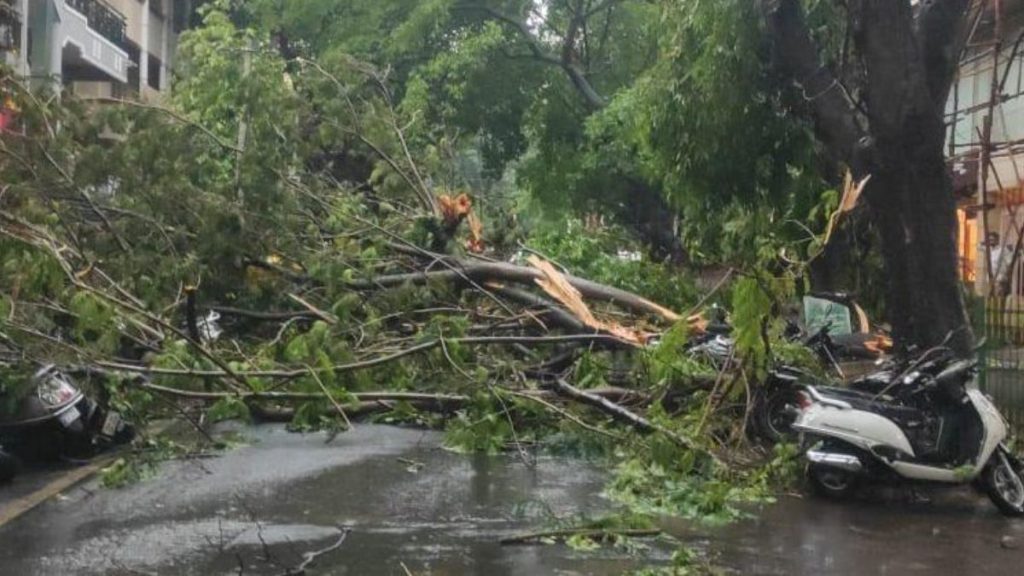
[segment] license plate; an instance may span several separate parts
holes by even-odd
[[[81,417],[81,414],[76,407],[72,406],[58,416],[58,419],[61,425],[65,427],[69,427]]]
[[[119,413],[111,411],[107,415],[101,430],[101,434],[108,437],[112,437],[115,436],[121,426],[122,420]]]

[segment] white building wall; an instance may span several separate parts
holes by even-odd
[[[1018,54],[1013,54],[1014,33],[1001,50],[998,71],[993,69],[994,59],[990,53],[970,61],[960,69],[955,94],[951,93],[946,109],[947,120],[952,120],[951,114],[955,106],[958,111],[955,124],[951,125],[948,135],[955,143],[954,154],[972,153],[965,161],[977,163],[980,156],[980,144],[985,128],[986,117],[991,114],[991,142],[997,144],[1018,141],[1024,143],[1024,97],[1018,96],[1024,89],[1024,45]],[[999,204],[987,212],[988,230],[998,234],[1000,247],[994,248],[993,253],[998,255],[1001,249],[1011,254],[1017,241],[1017,230],[1024,222],[1024,205],[1007,207],[1002,202],[1007,196],[1016,195],[1024,182],[1024,153],[1008,154],[1005,148],[993,152],[990,169],[986,180],[982,182],[983,170],[978,169],[978,178],[976,206],[983,207],[982,184],[986,189],[989,203]],[[991,265],[994,277],[1009,276],[1012,280],[1013,293],[1024,293],[1024,269],[1005,270],[994,255]],[[986,294],[989,290],[985,246],[979,243],[976,261],[977,291]],[[994,71],[998,82],[1004,82],[1002,93],[1010,97],[990,107]],[[982,229],[983,216],[979,211],[978,218],[979,240],[984,240]],[[963,167],[954,163],[954,171]]]

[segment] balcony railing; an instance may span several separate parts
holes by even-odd
[[[21,17],[17,10],[13,6],[11,0],[0,0],[0,52],[17,49],[20,43]]]
[[[64,0],[66,5],[85,16],[89,27],[96,31],[99,35],[119,46],[123,46],[125,40],[126,22],[125,17],[112,7],[102,0]]]

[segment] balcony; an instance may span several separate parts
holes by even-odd
[[[12,4],[12,0],[0,0],[0,52],[6,52],[18,49],[20,44],[21,16]]]
[[[120,82],[127,82],[129,56],[124,47],[126,23],[125,17],[101,0],[56,0],[63,37],[63,62],[65,80],[100,80],[99,76],[111,78]]]
[[[126,18],[102,0],[65,0],[66,5],[85,17],[88,27],[117,46],[122,46],[125,38],[126,24]]]

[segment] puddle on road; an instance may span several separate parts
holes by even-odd
[[[372,574],[403,574],[402,563],[414,573],[435,575],[468,574],[522,576],[543,574],[618,575],[651,559],[610,549],[580,555],[563,546],[501,546],[498,539],[528,529],[544,528],[552,517],[598,516],[611,506],[599,496],[607,476],[588,464],[570,459],[542,458],[532,470],[513,457],[463,456],[428,447],[406,453],[403,457],[423,464],[413,473],[406,462],[393,458],[373,458],[352,467],[338,468],[293,486],[271,498],[245,504],[258,516],[273,522],[300,521],[317,526],[343,525],[352,529],[343,546],[332,558],[321,563],[317,574],[343,575]],[[204,568],[212,572],[227,572],[238,566],[236,557],[222,554]],[[274,552],[295,563],[296,551],[312,547],[277,546]],[[330,544],[336,535],[318,540],[317,549]],[[664,560],[670,554],[668,548],[653,555]],[[259,547],[251,546],[248,554],[259,556]]]
[[[927,492],[933,500],[929,503],[909,503],[907,491],[888,488],[872,489],[850,502],[834,502],[812,497],[782,496],[776,504],[764,507],[755,518],[715,528],[700,528],[681,521],[667,520],[663,527],[681,540],[702,548],[720,569],[742,574],[793,576],[848,575],[898,575],[961,576],[965,574],[990,575],[1017,575],[1024,560],[1024,520],[1013,520],[1002,517],[986,498],[968,489],[938,489]]]
[[[197,465],[189,462],[168,463],[156,478],[116,491],[73,491],[67,499],[51,502],[0,531],[0,573],[24,575],[89,574],[235,575],[242,565],[244,575],[280,574],[301,561],[303,553],[327,547],[338,539],[340,525],[351,529],[342,546],[318,560],[315,575],[404,574],[403,564],[416,575],[479,574],[506,576],[549,574],[615,576],[653,561],[667,561],[673,545],[657,542],[643,555],[608,548],[584,555],[561,545],[501,546],[498,539],[526,530],[549,528],[551,518],[599,517],[613,506],[599,495],[607,477],[598,467],[575,459],[542,457],[535,467],[527,467],[514,456],[464,456],[440,449],[440,434],[379,426],[362,426],[326,445],[321,437],[286,434],[269,427],[248,430],[250,445]]]

